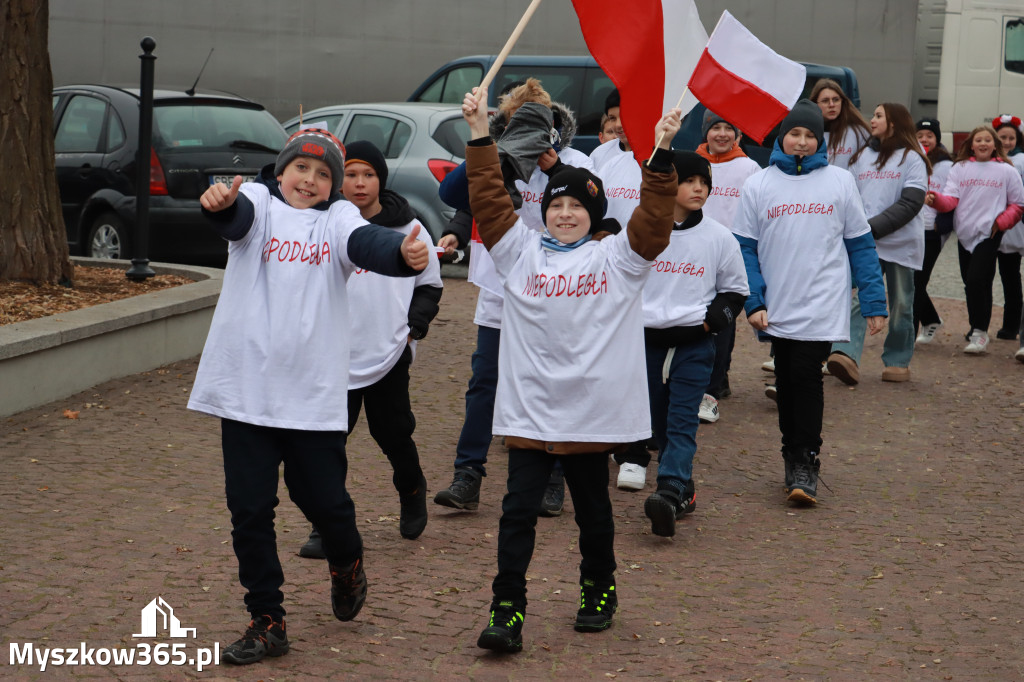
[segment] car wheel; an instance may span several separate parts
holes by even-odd
[[[92,223],[85,246],[85,255],[89,257],[109,259],[125,259],[129,257],[128,250],[128,232],[123,220],[111,212],[106,212],[99,215]]]

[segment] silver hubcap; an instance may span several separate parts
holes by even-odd
[[[115,259],[121,257],[121,243],[116,229],[112,226],[108,224],[102,224],[97,228],[91,244],[91,257],[100,258]]]

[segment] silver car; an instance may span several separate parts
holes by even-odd
[[[360,140],[370,141],[381,150],[388,165],[388,188],[404,196],[436,242],[455,212],[438,198],[439,184],[446,174],[463,162],[465,146],[470,134],[459,107],[447,104],[399,102],[341,105],[324,107],[302,114],[302,126],[326,127],[345,144]],[[300,128],[299,116],[282,123],[290,135]]]

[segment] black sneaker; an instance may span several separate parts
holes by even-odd
[[[331,577],[331,602],[334,615],[339,621],[350,621],[355,618],[363,606],[367,593],[367,581],[361,557],[350,564],[345,566],[329,565]]]
[[[522,651],[522,630],[525,608],[517,605],[512,600],[492,601],[490,613],[489,624],[481,633],[476,644],[479,648],[506,653],[516,653]]]
[[[597,632],[611,627],[613,615],[617,609],[617,599],[614,581],[603,583],[590,579],[581,579],[580,605],[577,614],[574,629],[579,632]]]
[[[434,502],[439,505],[462,510],[474,510],[478,509],[481,483],[481,474],[470,468],[460,468],[455,471],[452,483],[448,488],[440,491],[435,495]]]
[[[323,549],[321,535],[317,529],[313,527],[305,544],[300,549],[298,553],[300,557],[308,558],[325,559],[326,557]]]
[[[797,454],[792,465],[792,482],[789,488],[788,500],[795,503],[812,505],[816,503],[816,492],[820,462],[813,451],[806,450]]]
[[[399,525],[400,533],[403,538],[413,540],[419,537],[425,528],[428,520],[426,501],[426,478],[421,476],[421,480],[415,491],[406,495],[400,495],[400,521]]]
[[[241,665],[254,663],[261,660],[266,656],[277,657],[288,653],[290,646],[286,633],[285,624],[283,619],[279,622],[274,621],[270,616],[265,615],[252,620],[241,639],[225,647],[221,655],[223,661],[234,664]]]
[[[784,468],[784,492],[789,493],[793,485],[794,479],[794,464],[791,457],[787,457],[787,452],[783,450]]]
[[[565,490],[564,475],[561,470],[553,470],[544,494],[539,511],[539,516],[550,517],[560,516],[563,510]]]
[[[1003,328],[997,331],[996,336],[998,339],[1007,340],[1016,340],[1018,335],[1016,330]]]

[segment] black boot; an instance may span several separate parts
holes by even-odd
[[[337,565],[329,564],[331,579],[331,602],[334,615],[339,621],[350,621],[355,618],[363,606],[367,593],[367,581],[363,566],[362,557],[347,565]]]
[[[564,481],[564,472],[560,469],[553,469],[540,506],[539,513],[540,516],[553,517],[561,515],[564,503],[565,486]]]
[[[421,481],[414,491],[405,495],[400,495],[400,533],[403,538],[412,540],[418,538],[426,527],[428,520],[426,502],[426,478],[421,476]]]
[[[477,510],[479,503],[479,497],[481,485],[481,474],[472,468],[464,467],[455,470],[452,484],[447,488],[438,492],[435,496],[434,502],[439,505],[462,510]]]
[[[816,452],[806,448],[802,448],[793,451],[792,482],[787,500],[800,504],[812,505],[816,503],[816,493],[820,463]]]
[[[300,557],[308,558],[325,559],[326,557],[324,552],[320,533],[314,526],[305,544],[300,549],[298,553]]]
[[[781,450],[781,452],[784,462],[784,492],[789,493],[792,487],[794,478],[794,455],[790,449],[784,446]]]

